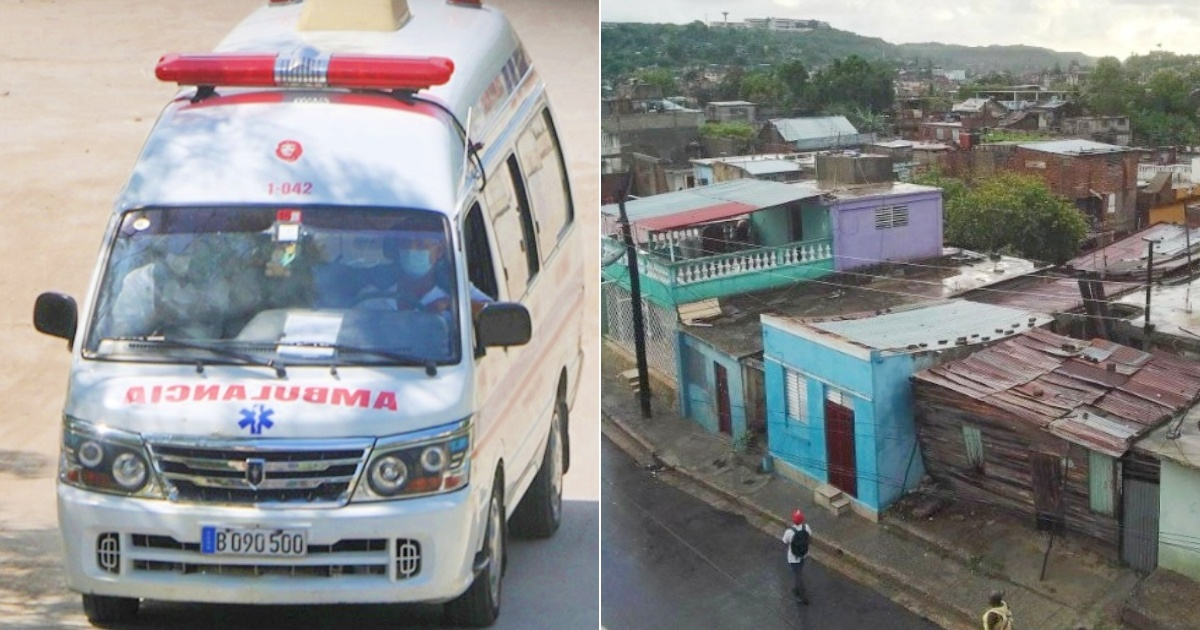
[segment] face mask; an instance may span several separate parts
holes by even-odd
[[[432,261],[431,254],[428,250],[420,249],[412,249],[403,253],[400,260],[401,266],[405,273],[411,276],[417,277],[426,275],[432,269]]]

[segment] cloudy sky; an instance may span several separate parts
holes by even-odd
[[[829,22],[834,28],[895,43],[936,42],[974,46],[1023,44],[1044,47],[1063,52],[1075,51],[1094,56],[1114,56],[1122,60],[1133,54],[1144,54],[1159,49],[1180,54],[1200,54],[1200,0],[651,0],[601,0],[601,21],[664,22],[723,21],[722,11],[728,11],[729,22],[758,17],[813,19]]]

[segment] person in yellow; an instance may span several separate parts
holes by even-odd
[[[1014,630],[1013,615],[1007,604],[1004,600],[1004,595],[1003,591],[995,591],[991,594],[989,602],[991,607],[982,616],[983,630]]]

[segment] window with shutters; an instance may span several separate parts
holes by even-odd
[[[786,411],[788,420],[802,424],[808,424],[807,401],[807,381],[800,373],[784,367],[786,386]]]
[[[907,205],[889,205],[880,207],[875,210],[875,225],[876,229],[885,229],[908,226],[908,209]]]

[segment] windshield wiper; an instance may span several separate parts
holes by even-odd
[[[427,376],[435,376],[437,372],[437,363],[430,358],[386,350],[326,342],[280,342],[279,345],[293,347],[331,349],[339,353],[343,352],[369,354],[393,360],[402,364],[414,364],[424,366]],[[336,375],[337,364],[331,365],[331,373]]]
[[[131,336],[127,337],[108,337],[101,340],[146,343],[151,343],[167,347],[195,349],[210,352],[221,356],[238,359],[248,364],[263,366],[273,369],[279,378],[286,378],[286,369],[284,365],[273,359],[266,359],[253,355],[219,346],[171,338],[142,336]],[[204,364],[201,360],[196,360],[196,371],[203,374]]]

